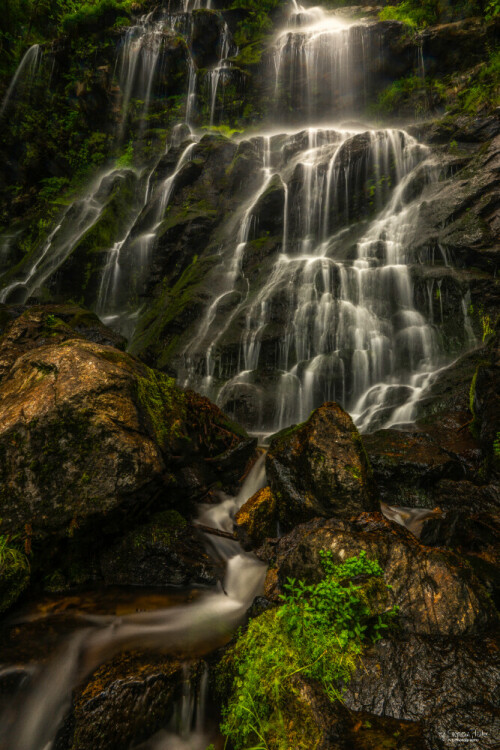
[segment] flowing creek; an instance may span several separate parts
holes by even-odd
[[[261,171],[256,192],[242,203],[232,221],[239,227],[221,249],[217,292],[208,303],[201,325],[184,348],[178,382],[206,394],[227,411],[241,392],[252,392],[257,403],[252,431],[265,435],[306,418],[313,408],[328,400],[340,401],[363,431],[412,421],[417,400],[439,370],[448,365],[438,324],[431,311],[416,308],[410,266],[420,261],[407,251],[426,187],[440,178],[440,171],[430,150],[402,129],[371,129],[357,123],[342,125],[338,118],[359,113],[383,51],[368,23],[354,22],[316,8],[305,9],[294,2],[285,28],[276,36],[271,49],[277,110],[291,112],[301,123],[279,122],[275,112],[271,126],[247,139],[259,155]],[[244,553],[236,542],[211,536],[208,542],[226,562],[226,574],[220,590],[199,592],[191,602],[156,607],[145,612],[109,615],[81,613],[76,630],[44,665],[2,664],[1,669],[27,673],[0,721],[1,750],[49,750],[70,703],[72,690],[101,663],[127,648],[205,654],[231,635],[262,588],[266,568],[253,555]],[[166,146],[178,155],[172,172],[153,185],[151,181],[160,160],[141,173],[113,167],[96,176],[85,195],[66,209],[31,264],[0,290],[0,301],[25,302],[64,262],[80,239],[100,218],[113,185],[135,174],[139,187],[127,227],[107,253],[95,309],[104,321],[132,334],[138,310],[124,312],[123,291],[128,286],[122,253],[134,253],[136,281],[149,263],[160,225],[175,189],[178,176],[189,161],[202,135],[190,126],[196,102],[197,70],[191,55],[188,60],[189,78],[184,117]],[[200,7],[210,8],[210,3],[185,1],[181,13],[148,14],[126,32],[116,61],[122,100],[118,138],[123,137],[131,102],[140,93],[143,120],[147,116],[166,23],[189,39],[190,13]],[[259,206],[271,188],[281,193],[281,248],[271,264],[265,284],[253,294],[244,270],[244,257],[259,225]],[[204,749],[214,739],[205,733],[206,675],[202,675],[197,696],[187,688],[171,725],[145,746],[151,750]],[[219,504],[200,508],[199,522],[232,533],[235,511],[265,483],[264,458],[260,457],[236,497],[221,497]],[[225,26],[218,47],[219,60],[209,72],[210,124],[217,122],[217,94],[236,48]],[[272,382],[259,381],[267,334],[279,304],[286,312],[285,333],[273,354]],[[36,45],[26,53],[1,106],[0,117],[20,82],[33,75],[41,54]],[[383,507],[384,513],[417,533],[429,511]],[[219,344],[236,320],[241,320],[237,362],[227,368]],[[464,303],[463,348],[473,345]],[[370,204],[353,235],[352,221],[364,203]],[[238,301],[228,314],[225,302],[237,292]],[[368,179],[372,188],[367,196],[361,189]]]

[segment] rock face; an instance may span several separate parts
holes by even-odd
[[[271,443],[266,460],[266,468],[272,491],[277,500],[280,521],[287,527],[316,516],[327,516],[349,517],[363,510],[378,510],[370,465],[359,434],[348,414],[337,403],[327,402],[314,411],[307,422],[278,434]]]
[[[363,655],[363,668],[357,670],[343,698],[348,709],[355,711],[367,711],[384,717],[419,722],[423,729],[423,741],[417,747],[432,750],[456,750],[459,738],[473,750],[492,750],[497,747],[500,725],[498,717],[498,683],[500,675],[500,665],[498,657],[498,642],[491,638],[462,640],[416,636],[404,636],[382,640]]]
[[[3,528],[22,530],[29,524],[29,535],[71,534],[91,521],[97,523],[110,513],[137,508],[156,502],[162,507],[178,506],[203,495],[210,485],[218,481],[228,486],[243,472],[255,444],[226,419],[217,407],[193,393],[180,391],[171,379],[142,365],[138,360],[114,348],[90,342],[76,334],[62,341],[40,338],[38,347],[17,356],[0,383],[1,416],[0,442],[1,512]],[[9,328],[0,341],[0,359],[8,361],[12,336]],[[15,355],[20,346],[16,339]],[[216,468],[220,458],[222,470]]]
[[[308,581],[317,580],[322,575],[319,550],[331,550],[334,561],[339,563],[365,549],[369,558],[378,560],[384,571],[385,582],[393,588],[389,591],[390,605],[400,606],[399,623],[400,631],[429,635],[457,636],[479,632],[497,623],[497,615],[491,601],[470,568],[458,556],[444,550],[426,547],[418,542],[412,534],[404,528],[387,520],[379,513],[365,513],[353,520],[329,519],[316,519],[298,527],[280,540],[267,543],[262,549],[262,555],[275,561],[275,570],[270,571],[270,581],[274,581],[274,596],[290,576]]]
[[[180,696],[183,678],[183,667],[178,661],[153,655],[143,655],[132,652],[116,658],[97,669],[84,686],[77,691],[70,714],[59,734],[56,743],[56,750],[117,750],[150,737],[166,723],[171,715],[175,698]]]

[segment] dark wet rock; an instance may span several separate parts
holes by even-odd
[[[423,544],[451,549],[455,551],[468,561],[477,576],[491,595],[498,609],[500,609],[500,508],[497,514],[481,512],[472,513],[468,510],[461,509],[447,511],[443,516],[429,519],[424,522],[420,538]]]
[[[492,638],[455,640],[450,638],[417,636],[395,636],[383,640],[363,653],[363,666],[356,671],[343,699],[348,709],[355,711],[363,710],[381,716],[421,723],[424,739],[420,747],[430,750],[456,750],[459,732],[472,750],[492,750],[496,748],[500,729],[498,714],[498,685],[500,674],[499,651],[498,644]]]
[[[464,168],[444,182],[438,182],[426,192],[426,199],[420,208],[418,225],[416,229],[413,244],[415,251],[425,253],[429,247],[441,247],[447,252],[454,265],[461,267],[475,267],[493,275],[498,264],[499,243],[498,194],[498,170],[500,162],[500,136],[497,136],[478,151]],[[496,282],[492,279],[491,283],[495,286]]]
[[[200,9],[193,12],[192,17],[191,47],[193,58],[198,68],[209,68],[214,66],[219,60],[219,49],[221,36],[223,33],[223,20],[221,15],[211,10]]]
[[[380,491],[381,498],[390,504],[414,507],[433,507],[439,504],[439,480],[446,479],[459,481],[467,477],[472,478],[474,467],[474,458],[477,469],[479,455],[477,443],[467,430],[453,432],[455,440],[453,445],[446,445],[439,435],[435,437],[426,432],[415,430],[404,431],[388,428],[363,437],[363,441],[373,469],[374,478]]]
[[[32,535],[72,535],[90,522],[101,523],[103,518],[117,510],[146,509],[155,501],[160,508],[178,506],[203,495],[213,483],[219,482],[229,488],[235,476],[242,476],[255,445],[211,403],[190,391],[182,392],[171,379],[146,367],[131,356],[110,347],[74,338],[59,343],[40,346],[19,356],[3,379],[1,386],[0,472],[2,481],[1,508],[3,528],[23,530],[28,523]],[[229,459],[219,473],[210,462],[245,441],[246,450],[234,452],[234,463]],[[192,475],[188,488],[183,484],[181,472],[188,466]]]
[[[473,67],[474,65],[483,61],[484,57],[483,50],[491,44],[495,44],[498,37],[498,24],[494,22],[485,24],[483,18],[476,17],[445,24],[432,26],[424,30],[420,35],[426,75],[442,75]]]
[[[56,750],[121,750],[150,737],[167,723],[173,709],[173,703],[182,694],[183,670],[181,663],[167,657],[131,652],[117,657],[97,669],[86,683],[75,692],[71,711],[56,740]]]
[[[224,575],[223,565],[217,566],[213,559],[203,550],[203,542],[199,534],[186,524],[186,520],[175,511],[165,511],[156,515],[146,524],[138,527],[127,533],[117,542],[103,551],[100,560],[103,577],[107,585],[171,586],[212,585]]]
[[[287,720],[287,737],[294,742],[293,747],[298,747],[298,742],[302,742],[301,747],[310,746],[313,740],[318,750],[370,750],[381,748],[397,750],[421,750],[424,746],[424,738],[422,728],[415,722],[398,720],[364,711],[350,710],[340,701],[331,702],[318,686],[297,675],[294,679],[295,690],[285,709]]]
[[[497,328],[497,333],[493,334],[488,344],[486,357],[478,366],[471,385],[471,408],[474,415],[474,423],[472,428],[479,438],[484,458],[484,474],[500,481],[500,333]]]
[[[318,580],[322,574],[319,550],[331,550],[334,561],[339,563],[365,550],[369,558],[378,560],[384,572],[385,583],[392,587],[388,592],[389,604],[400,606],[399,628],[402,632],[456,636],[479,632],[496,624],[497,616],[491,601],[471,569],[458,555],[442,549],[423,546],[407,529],[386,519],[379,513],[365,513],[352,520],[336,519],[315,519],[298,527],[281,539],[266,542],[258,554],[273,563],[265,594],[275,599],[289,576],[309,581]]]
[[[285,195],[283,183],[279,175],[275,175],[271,179],[267,188],[261,196],[252,213],[255,217],[256,221],[256,236],[277,235],[282,233],[283,229],[283,215],[284,211]]]
[[[365,453],[361,439],[349,415],[337,403],[327,402],[314,411],[307,422],[279,433],[272,441],[266,459],[266,467],[271,489],[277,500],[279,520],[288,528],[312,516],[352,516],[363,510],[374,510],[378,508],[369,460]]]
[[[236,515],[235,520],[235,532],[244,549],[250,549],[260,546],[267,537],[272,537],[276,535],[277,517],[276,499],[269,487],[261,489],[245,502]]]

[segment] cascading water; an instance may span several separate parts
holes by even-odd
[[[340,16],[319,7],[306,8],[294,2],[287,25],[278,35],[273,47],[274,91],[276,106],[276,120],[281,121],[285,112],[292,121],[299,121],[311,123],[328,122],[342,114],[352,115],[366,105],[372,75],[378,71],[382,54],[380,35],[367,24]]]
[[[210,306],[196,335],[185,349],[183,383],[204,391],[225,409],[242,418],[232,406],[242,394],[255,398],[253,429],[270,432],[306,418],[315,406],[327,400],[337,400],[354,413],[361,429],[412,419],[412,409],[397,411],[402,404],[414,404],[416,396],[442,361],[439,331],[414,304],[410,265],[413,261],[407,251],[419,212],[421,187],[438,179],[439,172],[429,151],[402,130],[356,131],[311,128],[298,134],[253,139],[262,156],[262,175],[259,187],[241,213],[239,234],[224,259],[226,284]],[[282,245],[261,288],[252,295],[246,295],[223,323],[217,310],[226,296],[245,282],[242,266],[245,253],[253,251],[249,242],[258,233],[259,205],[272,183],[283,192]],[[226,364],[221,340],[235,317],[245,321],[239,344],[239,360],[236,366]],[[281,318],[282,336],[269,345],[268,330]],[[274,389],[265,389],[261,371],[274,372]]]
[[[252,555],[244,553],[236,542],[224,538],[209,537],[219,556],[228,562],[222,590],[202,594],[194,603],[155,611],[117,617],[90,616],[88,626],[71,637],[46,667],[36,670],[19,696],[0,719],[0,750],[49,750],[70,703],[72,689],[99,665],[121,651],[134,648],[163,650],[175,654],[207,648],[208,644],[226,639],[243,619],[248,608],[261,589],[266,567]],[[223,530],[231,529],[234,515],[243,502],[256,492],[266,481],[262,456],[250,472],[237,497],[222,496],[220,505],[202,509],[200,520],[206,525]],[[180,730],[181,735],[186,732],[185,721]]]
[[[22,88],[23,95],[26,96],[35,78],[41,63],[43,54],[42,49],[39,44],[33,44],[26,52],[22,58],[10,84],[0,106],[0,120],[8,108],[13,98],[17,93],[19,88]]]
[[[363,431],[412,420],[418,399],[439,368],[446,365],[439,326],[432,302],[435,281],[428,282],[429,304],[416,305],[411,265],[429,260],[413,257],[409,249],[426,187],[440,176],[430,151],[404,131],[337,124],[338,118],[361,111],[383,56],[378,34],[372,25],[317,8],[305,8],[294,2],[285,28],[274,38],[270,52],[274,128],[252,136],[248,145],[260,158],[260,172],[229,222],[227,236],[221,243],[211,299],[207,301],[203,320],[180,354],[179,381],[203,392],[255,432],[269,433],[303,419],[324,400],[338,400],[350,411]],[[113,185],[132,176],[136,182],[134,205],[114,244],[106,249],[95,308],[105,321],[132,335],[137,309],[130,301],[147,275],[159,229],[178,186],[178,178],[192,158],[201,135],[187,127],[195,118],[200,77],[190,46],[193,10],[210,7],[210,1],[184,0],[176,12],[165,9],[150,13],[125,32],[117,59],[116,71],[121,91],[121,116],[116,138],[124,139],[133,107],[140,107],[141,128],[146,128],[166,40],[181,31],[186,43],[187,82],[183,122],[172,134],[165,153],[141,171],[111,169],[100,174],[84,196],[66,210],[47,239],[27,263],[8,277],[0,294],[0,301],[27,301],[61,267],[83,236],[100,220]],[[73,688],[100,663],[122,650],[135,647],[178,651],[203,647],[227,635],[238,625],[263,582],[264,566],[228,539],[209,539],[228,564],[223,591],[206,593],[189,605],[117,618],[94,617],[85,629],[73,636],[49,665],[36,671],[0,722],[0,747],[4,750],[49,750],[68,706]],[[167,750],[184,746],[184,739],[206,748],[201,708],[186,687],[177,725],[165,727],[152,746]],[[219,504],[201,508],[201,523],[231,532],[235,511],[266,481],[261,457],[237,498],[221,497]],[[265,233],[261,226],[263,205],[271,193],[276,197],[274,219],[279,235],[275,252],[265,259],[259,288],[246,273],[246,262]],[[228,58],[237,52],[224,23],[215,64],[207,70],[210,125],[221,117],[220,90],[233,68]],[[2,104],[1,115],[16,86],[40,59],[36,46],[25,55]],[[428,512],[384,508],[388,516],[417,529]],[[173,156],[168,174],[155,178],[163,156]],[[464,310],[463,348],[474,343]],[[283,122],[306,123],[292,133]],[[444,252],[438,262],[449,263]]]

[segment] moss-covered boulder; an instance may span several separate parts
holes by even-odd
[[[154,515],[149,522],[131,530],[116,542],[102,552],[100,562],[105,584],[124,585],[163,586],[212,585],[223,575],[223,565],[218,567],[212,558],[204,551],[201,539],[178,512],[171,510]]]
[[[236,534],[242,545],[245,549],[257,547],[268,537],[272,537],[276,535],[277,520],[276,505],[276,499],[269,486],[259,490],[250,498],[243,505],[235,516],[235,528]]]
[[[0,506],[1,530],[20,530],[31,535],[71,536],[92,522],[100,526],[104,518],[120,512],[144,512],[154,504],[161,508],[186,507],[186,503],[201,497],[215,484],[228,488],[242,476],[255,444],[215,406],[195,393],[181,391],[172,379],[147,367],[131,356],[112,347],[90,342],[76,334],[72,338],[52,343],[49,335],[36,349],[30,349],[16,358],[3,378],[0,387]],[[0,341],[0,358],[7,357],[10,344],[9,328]]]
[[[364,449],[361,438],[350,417],[337,403],[327,402],[313,412],[308,421],[278,434],[271,443],[266,460],[266,468],[272,491],[277,500],[279,519],[287,528],[315,516],[334,516],[349,517],[365,510],[377,510],[378,505],[369,461]]]
[[[364,513],[354,519],[315,519],[298,527],[277,541],[267,542],[258,554],[274,564],[268,575],[267,594],[277,598],[289,576],[309,582],[319,580],[323,574],[320,553],[324,550],[331,551],[334,562],[339,563],[364,551],[370,559],[378,561],[384,572],[385,583],[389,585],[388,606],[396,605],[400,608],[398,621],[400,632],[430,635],[463,636],[496,627],[498,615],[489,596],[469,566],[459,555],[437,548],[431,548],[421,544],[407,529],[386,519],[379,513]]]

